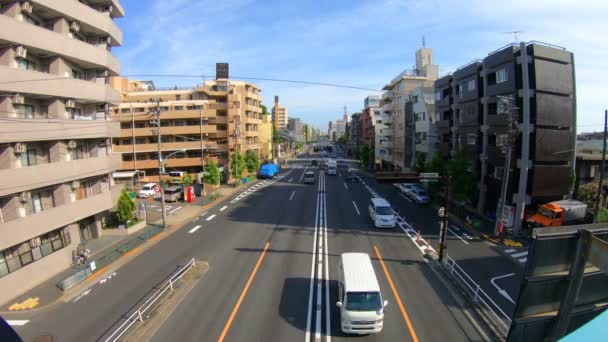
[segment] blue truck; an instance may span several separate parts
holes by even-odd
[[[280,172],[280,168],[278,164],[268,163],[270,164],[266,164],[262,165],[258,174],[258,178],[264,179],[264,178],[268,179],[272,178]]]

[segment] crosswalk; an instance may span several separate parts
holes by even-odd
[[[526,250],[511,248],[507,249],[505,249],[504,252],[519,263],[524,264],[528,261],[527,260],[528,251]]]

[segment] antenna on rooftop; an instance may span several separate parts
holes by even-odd
[[[514,38],[514,42],[517,43],[519,42],[518,38],[518,34],[522,33],[525,31],[516,30],[514,31],[503,32],[503,33],[508,34],[512,34]]]
[[[423,34],[422,39],[422,47],[425,48],[426,46],[425,37]]]

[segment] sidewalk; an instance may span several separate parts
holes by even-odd
[[[87,265],[74,265],[10,301],[0,306],[0,315],[10,315],[12,319],[19,319],[20,313],[29,313],[48,308],[62,301],[68,301],[83,292],[101,277],[127,263],[134,257],[154,245],[165,237],[178,230],[203,212],[219,204],[239,191],[243,191],[256,184],[257,179],[242,186],[236,187],[229,185],[220,187],[221,197],[204,205],[191,204],[178,212],[166,217],[167,228],[163,229],[158,226],[150,225],[133,235],[121,236],[103,236],[98,239],[89,241],[86,245],[92,252]],[[78,272],[88,268],[91,262],[96,262],[99,267],[83,281],[72,288],[62,291],[57,284]]]

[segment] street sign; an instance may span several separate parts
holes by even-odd
[[[160,193],[160,189],[159,185],[155,185],[153,188],[153,191],[156,193]]]
[[[420,173],[419,176],[421,178],[439,178],[439,174],[435,172],[433,173]]]
[[[445,213],[445,209],[444,207],[440,207],[438,210],[438,216],[440,217],[444,217]]]

